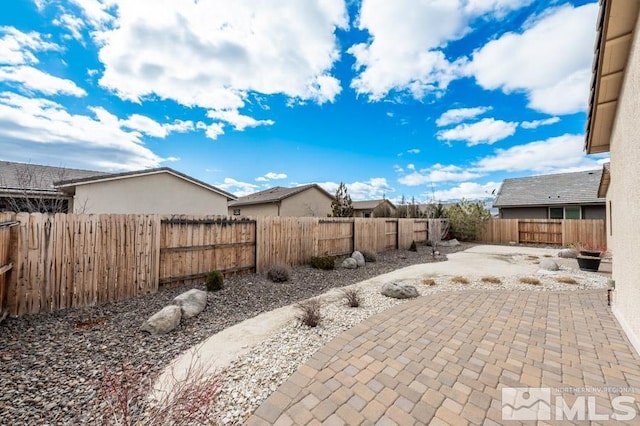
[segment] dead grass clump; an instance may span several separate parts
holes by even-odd
[[[456,276],[451,278],[451,282],[461,284],[469,284],[470,282],[467,278],[460,276]]]
[[[556,280],[557,282],[567,284],[578,284],[578,281],[571,277],[557,277]]]
[[[314,327],[318,326],[322,319],[321,310],[321,303],[319,299],[311,299],[301,302],[296,305],[297,308],[300,312],[296,318],[304,325],[310,327]]]
[[[485,283],[500,284],[501,282],[502,281],[498,278],[493,276],[486,276],[481,278],[481,281]]]
[[[528,254],[527,259],[532,260],[538,260],[539,258],[538,256],[530,255],[529,256]]]
[[[346,305],[349,307],[359,307],[361,303],[360,293],[360,289],[356,288],[348,288],[346,289],[342,289],[341,291],[346,300]]]
[[[424,278],[421,283],[427,286],[432,286],[436,285],[436,283],[434,279],[430,278]]]
[[[519,281],[520,283],[533,285],[540,285],[541,283],[539,279],[530,277],[523,277],[519,279]]]
[[[552,255],[546,254],[544,255],[543,256],[543,257],[548,258],[554,257]]]

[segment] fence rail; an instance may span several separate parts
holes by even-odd
[[[201,282],[210,270],[220,270],[227,274],[248,271],[264,272],[276,264],[296,265],[308,262],[312,256],[349,254],[354,250],[368,250],[376,252],[395,248],[408,249],[412,241],[423,242],[428,239],[429,221],[417,219],[311,218],[264,217],[250,220],[232,220],[220,217],[137,215],[20,214],[0,214],[0,312],[15,316],[97,304],[134,297],[157,291],[162,286],[174,286]],[[15,223],[12,228],[6,222]]]
[[[595,220],[574,220],[570,219],[558,220],[536,219],[491,219],[486,225],[480,239],[481,241],[491,243],[526,243],[560,245],[565,246],[578,243],[600,246],[606,246],[606,234],[605,221],[601,219]]]

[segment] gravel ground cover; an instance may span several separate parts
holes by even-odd
[[[276,284],[268,281],[264,275],[252,274],[225,279],[226,288],[221,291],[209,294],[207,309],[197,317],[183,321],[177,329],[164,336],[152,336],[138,329],[143,321],[169,303],[175,296],[191,287],[168,289],[144,297],[87,308],[68,310],[6,319],[0,327],[0,425],[65,424],[95,424],[106,410],[105,400],[101,396],[101,381],[105,372],[121,372],[124,365],[129,365],[136,373],[136,379],[148,384],[177,355],[223,329],[258,314],[320,294],[332,288],[353,284],[396,269],[433,260],[430,247],[418,246],[418,252],[394,250],[378,254],[378,261],[354,270],[319,271],[303,265],[292,269],[292,278],[289,282]],[[442,249],[443,253],[467,249],[469,244],[457,247]],[[134,416],[139,414],[140,407],[134,404],[131,409]]]

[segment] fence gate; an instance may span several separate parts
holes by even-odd
[[[562,220],[556,220],[542,221],[538,220],[534,221],[521,220],[518,224],[519,243],[547,244],[553,244],[562,245]]]
[[[398,246],[398,220],[385,220],[385,249],[396,249]]]

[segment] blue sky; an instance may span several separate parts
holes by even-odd
[[[484,198],[497,189],[504,178],[599,168],[606,156],[587,156],[582,152],[598,2],[510,0],[323,0],[289,1],[279,0],[135,0],[16,0],[2,4],[0,16],[0,159],[85,169],[121,171],[168,166],[241,196],[273,186],[292,186],[315,182],[332,192],[344,181],[353,199],[414,197],[418,201]]]

